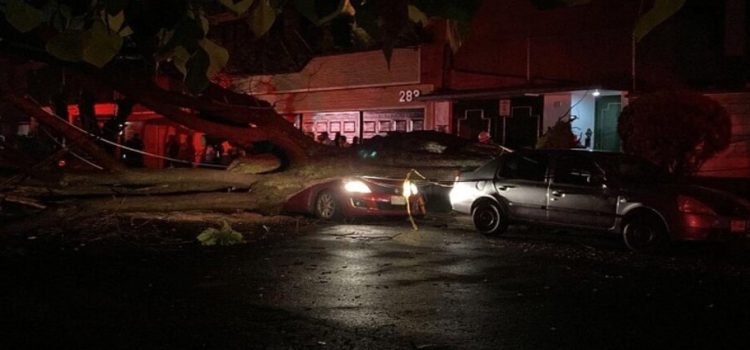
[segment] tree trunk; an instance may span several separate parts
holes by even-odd
[[[73,127],[66,121],[46,112],[37,103],[25,98],[20,97],[13,95],[6,95],[2,98],[11,105],[27,114],[29,116],[34,118],[41,124],[52,129],[62,135],[68,140],[67,147],[79,149],[94,158],[94,162],[107,170],[113,171],[124,170],[125,166],[120,163],[113,158],[102,149],[95,139]]]
[[[248,146],[255,142],[268,141],[281,148],[291,164],[305,163],[314,155],[336,153],[337,149],[319,144],[299,130],[274,111],[272,107],[249,96],[244,97],[240,95],[213,85],[209,95],[233,103],[219,102],[209,99],[185,95],[177,92],[166,91],[147,79],[110,78],[106,80],[116,90],[166,118],[192,129],[204,132],[212,136],[220,137],[239,145]],[[203,115],[209,116],[214,120],[207,120]],[[116,72],[109,77],[117,77]]]

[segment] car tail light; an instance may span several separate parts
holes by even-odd
[[[678,196],[677,201],[678,209],[683,215],[684,224],[687,228],[700,229],[713,228],[717,223],[717,216],[714,210],[713,210],[704,203],[694,198],[687,196]]]
[[[708,205],[694,198],[687,196],[678,196],[677,200],[678,210],[683,213],[696,214],[713,216],[717,216],[716,215],[715,211],[711,209]]]

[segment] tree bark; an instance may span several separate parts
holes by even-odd
[[[37,103],[25,98],[20,97],[13,95],[5,95],[3,99],[16,108],[24,112],[29,116],[34,118],[41,124],[52,129],[65,137],[68,141],[67,146],[79,149],[94,158],[94,162],[101,166],[105,169],[111,171],[125,170],[125,166],[114,159],[101,148],[94,138],[78,130],[72,126],[66,121],[46,112]]]
[[[244,97],[240,95],[216,86],[210,88],[211,93],[205,96],[219,98],[233,103],[221,102],[164,90],[148,79],[117,78],[118,73],[111,73],[105,79],[114,89],[167,118],[192,129],[204,132],[213,136],[224,138],[233,143],[246,146],[255,142],[268,141],[281,148],[291,164],[305,163],[314,155],[336,153],[338,149],[317,143],[275,112],[272,107],[249,96]],[[205,113],[215,120],[208,120],[196,111]]]

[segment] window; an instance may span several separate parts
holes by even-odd
[[[396,124],[395,131],[406,132],[407,130],[407,121],[405,120],[396,120],[395,123]]]
[[[597,179],[603,178],[603,173],[590,157],[571,156],[563,156],[557,160],[554,173],[554,182],[558,183],[574,185],[592,186],[597,184]]]
[[[608,178],[612,178],[623,183],[645,184],[654,183],[661,183],[671,181],[671,177],[666,169],[639,158],[627,155],[602,155],[595,161],[603,167]]]
[[[350,133],[351,132],[356,132],[356,126],[355,122],[351,121],[345,121],[344,124],[344,132]]]
[[[341,122],[330,122],[329,127],[329,131],[332,132],[340,132],[341,130]]]
[[[386,132],[391,131],[391,121],[380,121],[379,124],[379,128],[378,132],[382,133]]]
[[[507,179],[520,179],[536,181],[544,181],[546,176],[547,162],[545,156],[538,154],[529,155],[511,154],[503,158],[498,171],[498,176]]]
[[[417,131],[424,130],[424,120],[420,119],[416,119],[412,121],[412,129],[413,131]]]

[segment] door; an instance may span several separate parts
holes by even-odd
[[[500,163],[494,182],[496,193],[507,201],[511,217],[518,220],[531,221],[546,221],[546,213],[545,209],[547,189],[547,155],[539,154],[525,155],[518,153],[513,153],[505,156]]]
[[[597,98],[595,106],[596,120],[595,118],[594,148],[598,150],[613,151],[620,151],[619,136],[617,131],[619,115],[621,110],[621,99],[619,95],[617,96],[605,96]]]
[[[613,227],[616,215],[616,202],[617,198],[606,186],[604,171],[594,160],[584,152],[580,154],[561,155],[554,161],[551,180],[548,195],[549,200],[547,205],[549,221],[556,224],[602,229]]]
[[[488,100],[469,100],[456,102],[453,106],[453,129],[456,135],[473,141],[477,141],[477,136],[484,131],[489,132],[494,142],[501,143],[497,130],[498,124],[498,102],[495,98]]]
[[[502,126],[503,134],[503,145],[512,149],[522,149],[526,148],[533,149],[535,146],[541,130],[541,112],[543,109],[543,99],[540,97],[519,97],[511,99],[511,116],[502,118]]]

